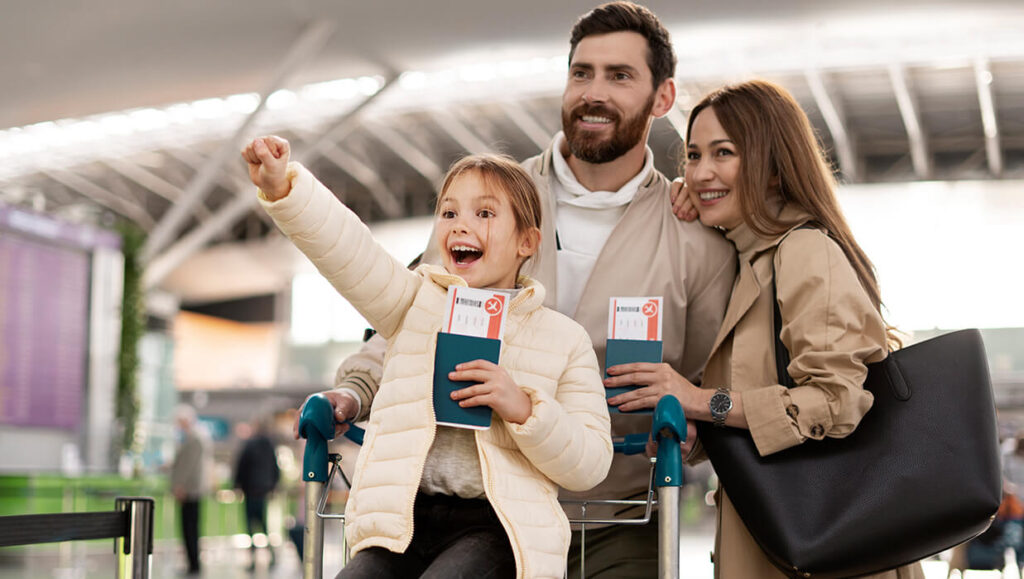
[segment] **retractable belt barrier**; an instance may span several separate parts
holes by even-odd
[[[114,550],[117,561],[117,579],[148,579],[151,573],[152,561],[154,498],[146,497],[118,497],[115,502],[115,510],[110,512],[41,514],[0,517],[0,547],[9,546],[111,538],[115,539]]]

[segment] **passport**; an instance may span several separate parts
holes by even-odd
[[[606,342],[605,367],[605,378],[609,377],[607,368],[621,364],[639,362],[662,363],[663,342],[659,340],[643,340],[609,339]],[[639,386],[627,386],[623,387],[606,388],[606,399],[634,389]],[[646,409],[622,412],[617,407],[609,405],[609,412],[613,413],[634,414],[651,414],[654,409]]]
[[[475,360],[483,359],[497,364],[499,359],[501,340],[495,339],[438,332],[434,363],[433,388],[433,402],[436,422],[440,425],[481,430],[489,429],[491,422],[492,409],[488,406],[465,408],[459,406],[457,401],[451,399],[449,394],[453,391],[476,384],[470,381],[453,381],[448,378],[448,374],[455,370],[455,365]]]

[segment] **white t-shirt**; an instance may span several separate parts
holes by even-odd
[[[553,191],[556,201],[556,229],[559,246],[557,254],[557,297],[556,310],[573,318],[579,301],[599,254],[613,229],[638,191],[641,184],[653,169],[653,155],[650,148],[646,147],[644,166],[640,172],[617,191],[590,191],[580,184],[561,152],[566,137],[560,131],[555,137],[553,145],[553,163],[555,179],[553,183]]]

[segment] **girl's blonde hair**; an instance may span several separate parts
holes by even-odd
[[[489,189],[495,192],[501,192],[507,195],[515,220],[517,232],[524,233],[533,228],[540,229],[542,216],[540,198],[533,180],[525,170],[513,159],[507,155],[487,154],[478,154],[464,157],[454,163],[448,171],[435,206],[435,213],[439,212],[446,193],[457,177],[469,172],[475,172],[480,175]]]
[[[723,87],[705,96],[690,112],[687,128],[688,136],[698,114],[708,107],[714,111],[720,124],[738,148],[740,163],[735,190],[738,195],[743,221],[757,234],[769,237],[780,235],[797,224],[781,220],[766,192],[777,192],[783,202],[798,206],[808,213],[842,249],[875,307],[881,314],[882,302],[874,266],[855,239],[845,219],[835,194],[836,180],[808,117],[790,93],[780,86],[764,80],[753,80]],[[898,345],[900,341],[894,327],[886,326],[890,344]]]

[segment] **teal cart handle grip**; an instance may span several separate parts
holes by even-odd
[[[327,397],[322,394],[317,394],[308,398],[300,411],[299,426],[299,435],[307,440],[305,447],[303,462],[303,481],[327,482],[328,474],[328,462],[327,441],[333,439],[335,430],[335,424],[333,408]]]
[[[672,395],[666,395],[659,400],[653,415],[651,436],[658,443],[657,458],[655,473],[655,487],[682,486],[682,456],[680,443],[685,442],[687,437],[686,419],[681,405],[676,397]]]
[[[642,453],[646,450],[646,444],[649,438],[648,433],[635,433],[628,434],[620,438],[613,438],[613,448],[614,452],[626,455],[634,455]]]
[[[363,444],[365,435],[365,430],[349,421],[349,428],[345,431],[344,436],[354,443],[361,446]]]

